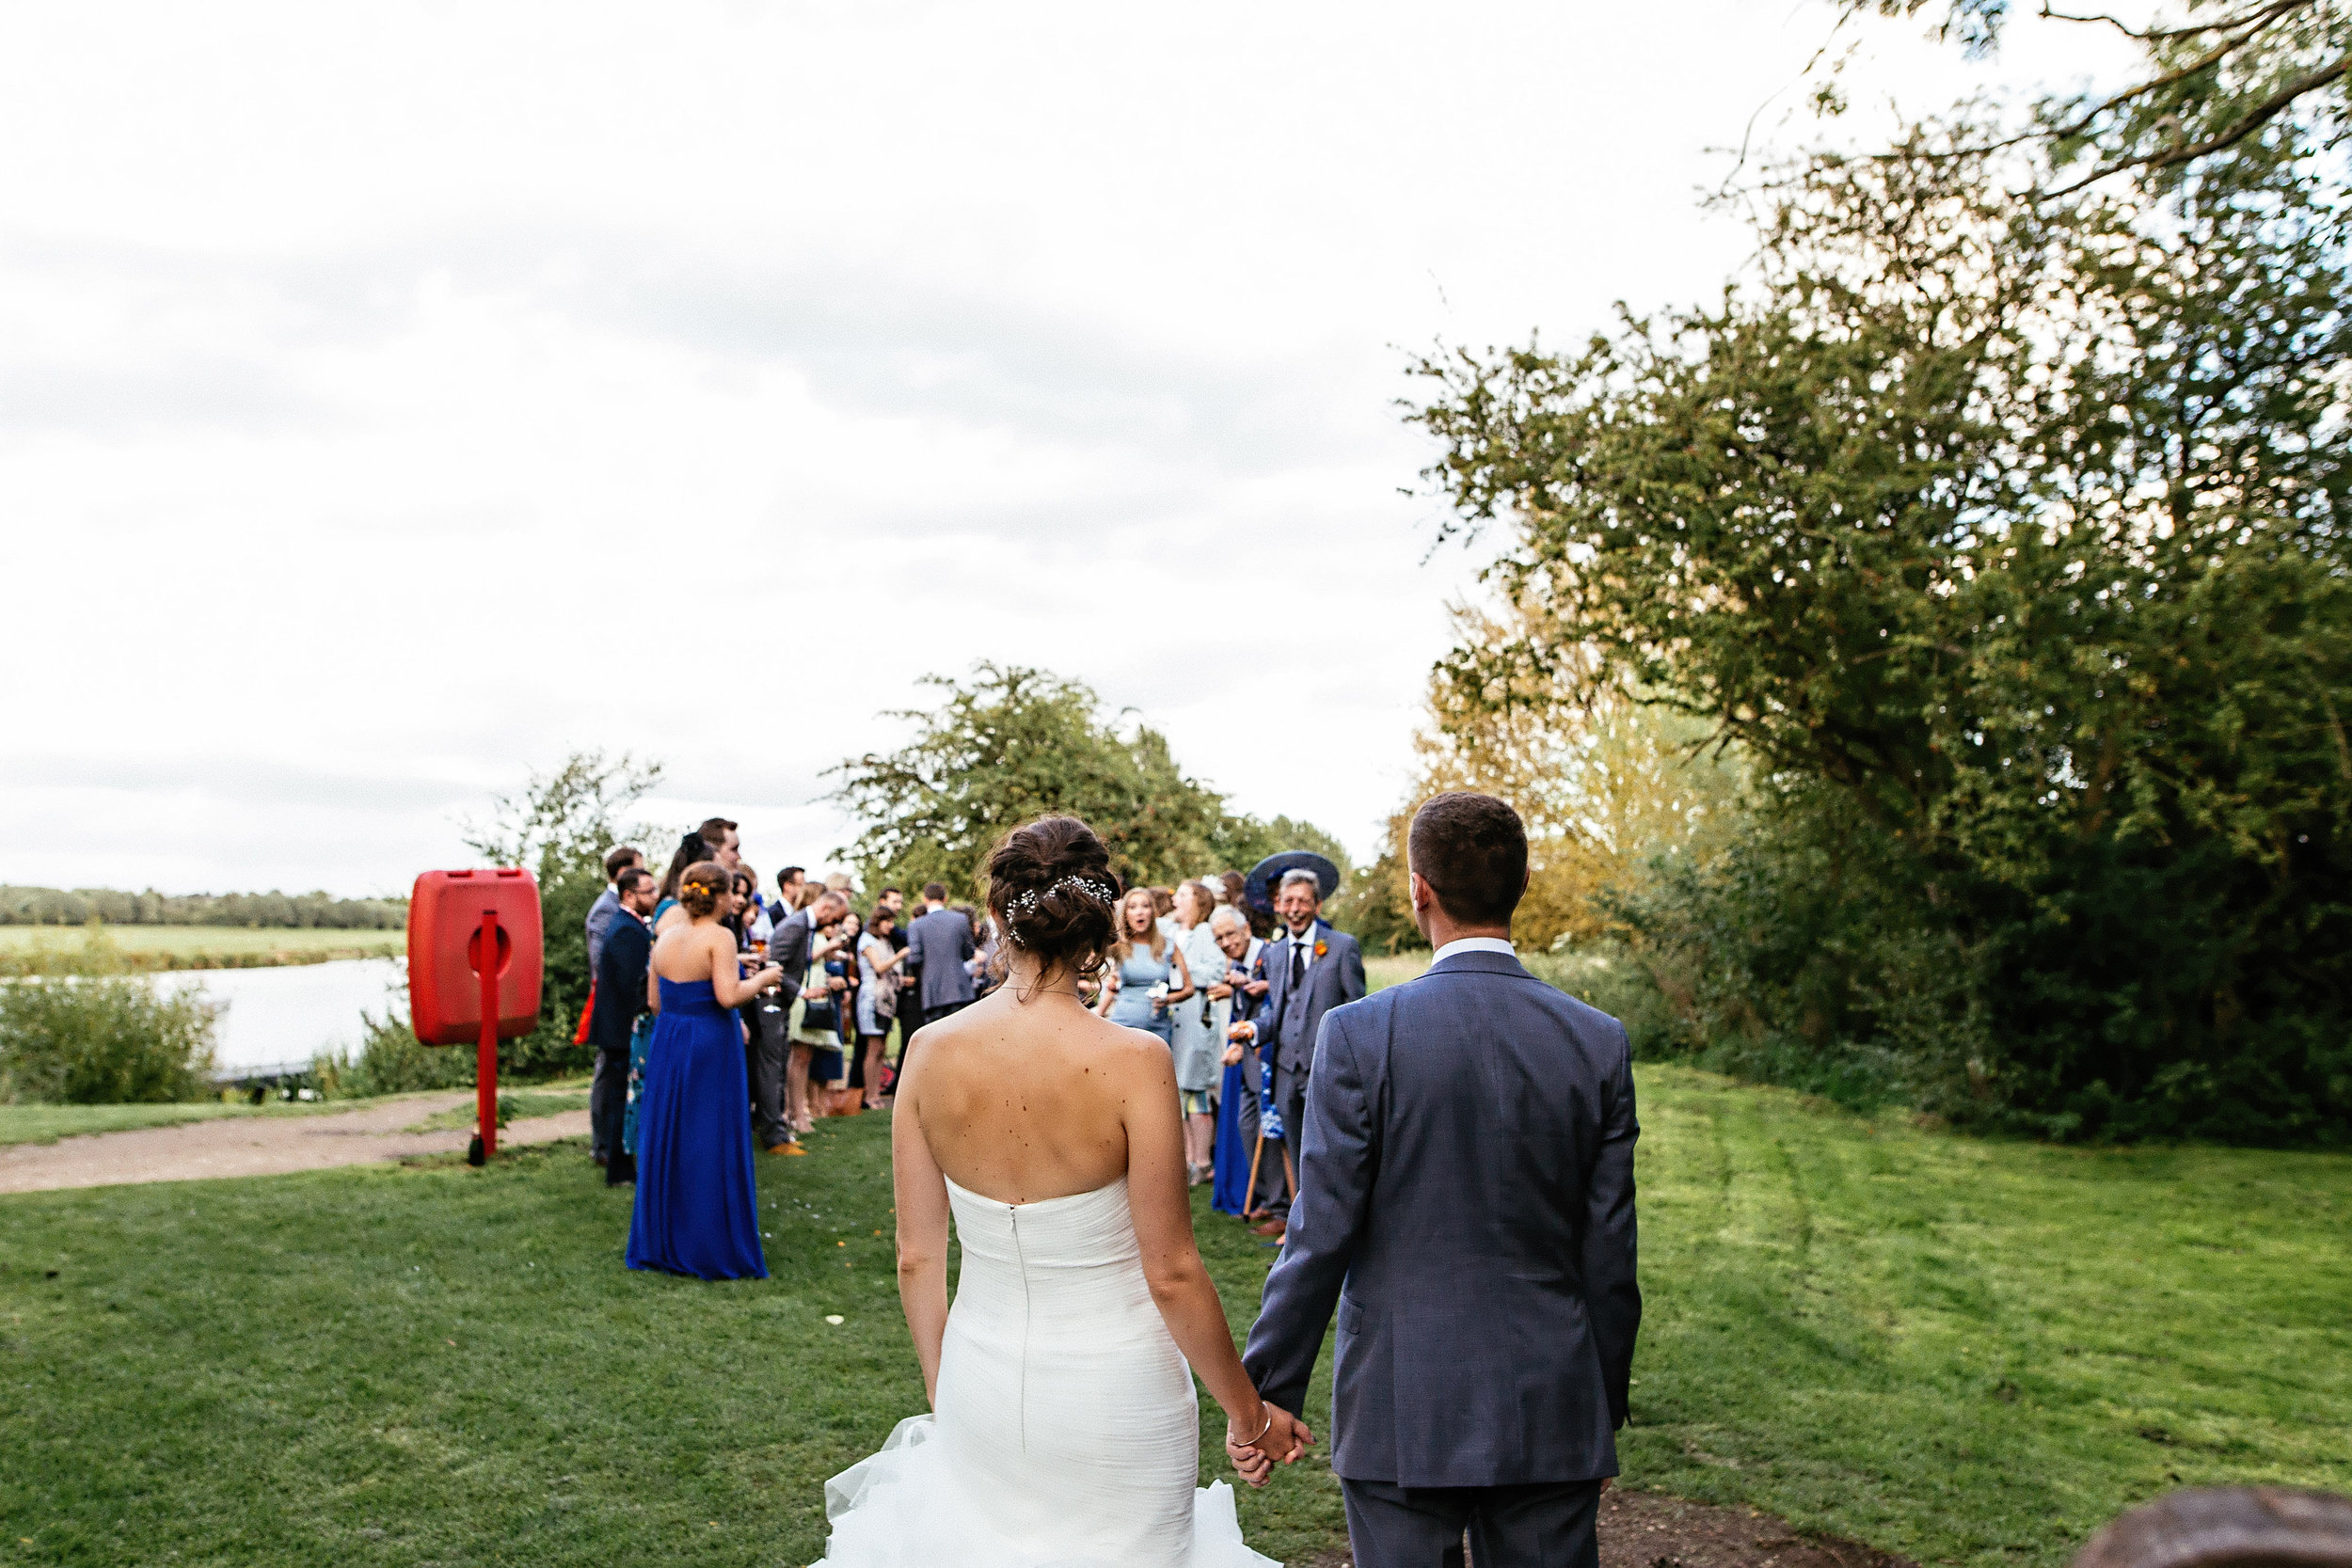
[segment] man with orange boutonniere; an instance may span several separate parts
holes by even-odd
[[[1316,869],[1295,866],[1283,872],[1272,900],[1279,929],[1263,954],[1269,989],[1255,1023],[1243,1025],[1258,1042],[1262,1060],[1272,1067],[1274,1101],[1286,1130],[1305,1126],[1305,1103],[1317,1036],[1326,1014],[1335,1007],[1365,997],[1367,989],[1360,949],[1355,940],[1320,918],[1321,903],[1337,886],[1326,887]],[[1282,1148],[1291,1191],[1296,1192],[1295,1134]],[[1255,1228],[1259,1234],[1279,1237],[1286,1232],[1286,1221],[1279,1216]]]

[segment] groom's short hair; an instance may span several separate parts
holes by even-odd
[[[1496,797],[1470,792],[1448,792],[1433,797],[1417,811],[1408,832],[1407,847],[1411,868],[1428,883],[1446,915],[1459,924],[1473,926],[1506,926],[1527,885],[1528,847],[1523,823],[1515,809]]]

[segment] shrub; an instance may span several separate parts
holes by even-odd
[[[219,1009],[198,990],[163,993],[145,976],[116,974],[75,977],[29,977],[0,984],[0,1102],[93,1103],[164,1102],[206,1098],[215,1063],[215,1030]]]
[[[475,1050],[470,1046],[429,1047],[416,1039],[405,1007],[405,982],[402,979],[389,988],[393,994],[383,1015],[362,1011],[363,1040],[356,1053],[324,1053],[314,1057],[310,1076],[315,1088],[326,1098],[355,1098],[472,1085],[475,1080]]]

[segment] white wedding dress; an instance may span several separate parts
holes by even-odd
[[[1199,1489],[1199,1408],[1191,1375],[1148,1291],[1123,1178],[1089,1193],[1015,1207],[947,1183],[962,1255],[959,1287],[946,1329],[933,1414],[902,1420],[878,1453],[831,1480],[825,1492],[832,1532],[825,1562],[841,1568],[1278,1568],[1244,1544],[1228,1484]]]

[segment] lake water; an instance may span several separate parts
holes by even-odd
[[[248,1076],[307,1069],[313,1055],[325,1050],[355,1051],[361,1037],[361,1010],[381,1013],[397,1000],[389,989],[403,977],[404,960],[384,958],[265,968],[166,972],[155,976],[159,985],[176,991],[200,988],[214,1002],[226,1004],[216,1033],[218,1069],[224,1076]]]

